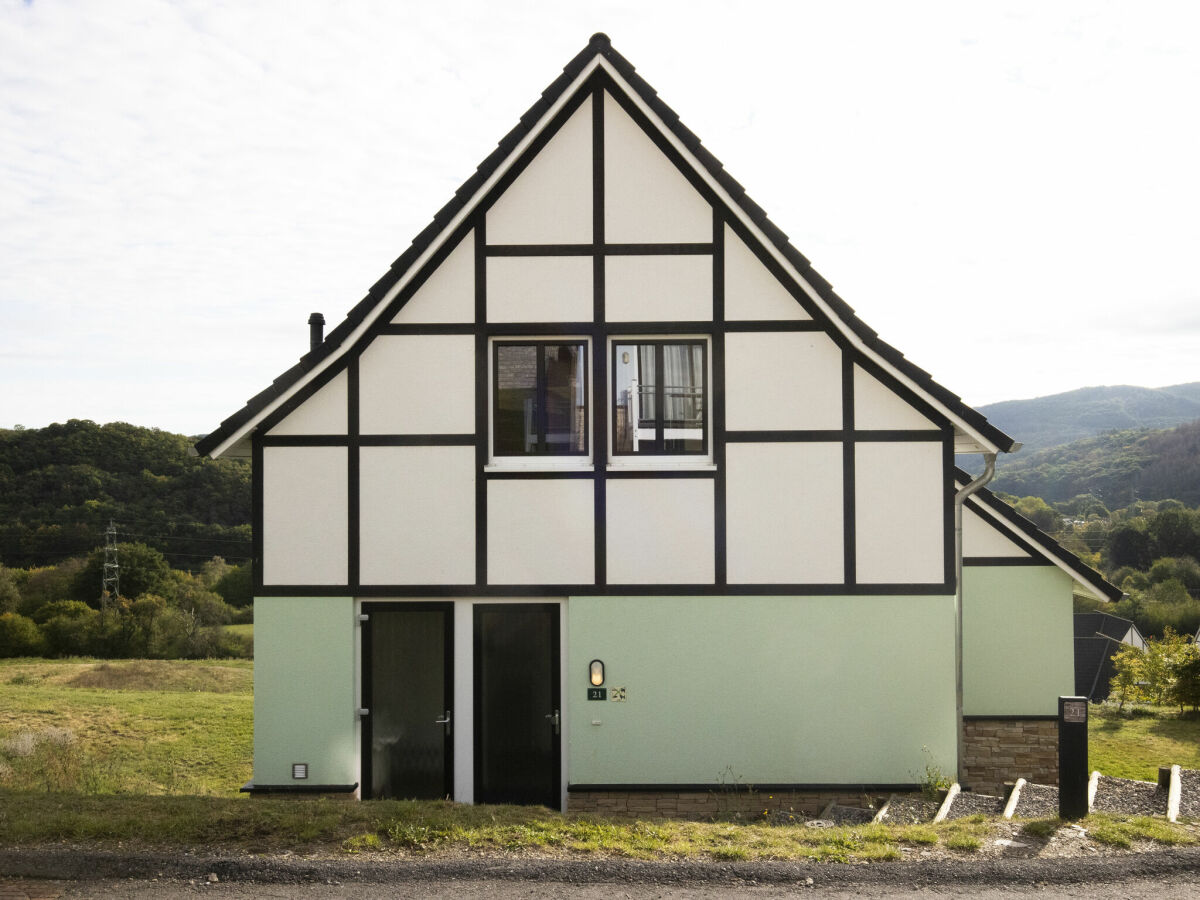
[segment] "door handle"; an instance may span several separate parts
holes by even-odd
[[[451,717],[451,710],[446,710],[443,717],[434,720],[434,724],[441,724],[445,726],[445,734],[450,735],[452,730]]]
[[[555,734],[560,734],[560,719],[559,710],[555,709],[553,713],[544,715],[544,717],[550,720],[553,725]]]

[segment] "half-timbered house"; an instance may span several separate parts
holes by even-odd
[[[465,802],[516,801],[589,809],[618,795],[634,808],[683,813],[691,798],[730,778],[794,795],[913,787],[931,757],[949,773],[957,769],[955,453],[1006,453],[1015,442],[872,333],[603,35],[596,35],[350,314],[294,366],[196,446],[204,454],[253,456],[255,501],[255,790],[357,790],[361,796],[449,796]],[[1072,692],[1070,586],[1094,576],[1031,564],[1030,542],[977,499],[966,513],[965,717],[1035,722],[1054,714],[1056,696]],[[1042,629],[1037,659],[1015,636],[1031,623]]]

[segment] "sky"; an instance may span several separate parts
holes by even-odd
[[[972,406],[1105,384],[1163,386],[1200,380],[1200,4],[1192,2],[664,2],[306,2],[122,0],[0,0],[0,427],[38,427],[72,418],[125,422],[193,435],[207,434],[307,351],[309,313],[320,310],[331,329],[361,298],[595,31],[603,31],[869,326]]]

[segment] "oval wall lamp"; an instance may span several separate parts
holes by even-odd
[[[594,686],[600,686],[604,684],[605,677],[604,672],[604,663],[598,659],[593,659],[589,665],[589,677],[590,683]]]

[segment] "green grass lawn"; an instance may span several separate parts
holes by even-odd
[[[77,790],[107,793],[234,795],[252,772],[252,662],[248,660],[190,661],[133,660],[129,661],[0,659],[0,787]]]
[[[252,623],[243,623],[245,624],[223,625],[224,631],[249,638],[253,638],[253,629],[254,627]]]
[[[1106,775],[1149,781],[1157,781],[1158,767],[1178,764],[1186,768],[1200,768],[1200,717],[1195,714],[1180,715],[1177,708],[1168,707],[1126,706],[1124,713],[1117,714],[1115,708],[1107,706],[1098,708],[1093,705],[1089,721],[1089,767]]]
[[[932,826],[877,825],[820,829],[741,822],[634,821],[561,814],[541,808],[459,805],[447,802],[317,800],[238,797],[237,790],[252,774],[252,662],[248,660],[165,661],[151,660],[0,660],[0,845],[83,840],[178,847],[202,845],[251,852],[297,849],[337,852],[384,851],[408,853],[479,851],[566,854],[589,853],[638,858],[881,860],[902,858],[903,852],[934,845],[969,853],[993,838],[994,824],[980,817]],[[1200,766],[1200,719],[1158,709],[1153,715],[1116,715],[1094,711],[1090,725],[1092,767],[1114,776],[1154,779],[1159,765]],[[1123,846],[1130,842],[1195,843],[1197,835],[1163,821],[1092,816],[1096,839]],[[1031,838],[1054,832],[1058,820],[1025,823]]]

